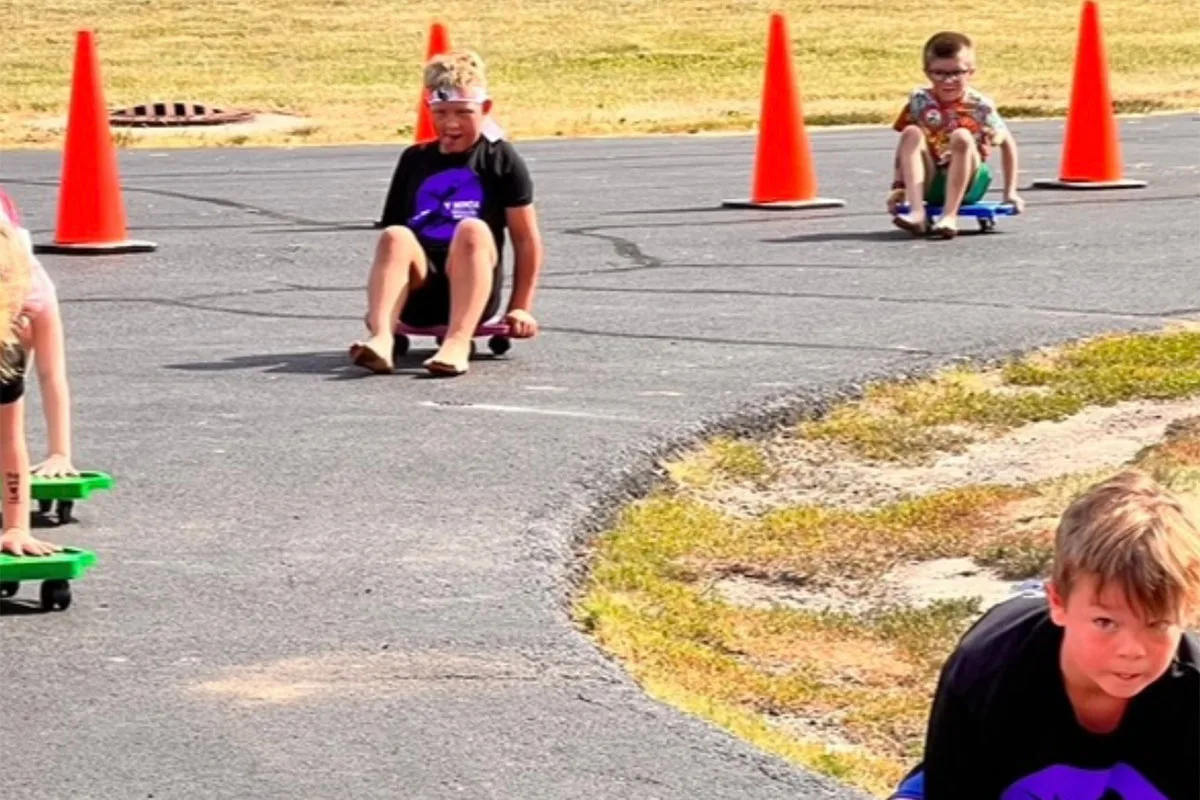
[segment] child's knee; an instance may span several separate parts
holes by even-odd
[[[415,247],[419,247],[419,243],[414,233],[407,226],[394,225],[386,228],[382,231],[380,238],[380,246],[392,250],[406,249],[410,250]]]
[[[975,149],[975,142],[974,138],[968,129],[960,128],[953,131],[949,138],[950,147],[952,151],[961,154],[967,154]]]
[[[456,225],[452,239],[452,247],[456,245],[474,250],[479,249],[490,248],[493,244],[491,231],[487,224],[480,219],[470,218],[462,220]]]
[[[921,128],[915,125],[908,125],[901,131],[900,140],[901,146],[923,146],[925,142],[925,138],[924,133]]]

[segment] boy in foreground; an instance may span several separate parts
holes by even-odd
[[[1200,797],[1200,640],[1184,631],[1200,614],[1200,524],[1194,511],[1142,473],[1128,471],[1093,487],[1066,510],[1057,529],[1052,577],[1045,594],[1019,596],[994,607],[968,631],[942,670],[930,717],[923,763],[911,772],[894,797],[933,800],[1189,800]]]

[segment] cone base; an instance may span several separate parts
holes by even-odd
[[[153,252],[157,249],[157,244],[152,242],[133,240],[126,240],[112,243],[88,243],[70,244],[56,243],[35,245],[34,250],[35,254],[82,255],[110,255]]]
[[[1043,179],[1033,181],[1033,188],[1050,189],[1083,190],[1095,190],[1145,188],[1149,182],[1130,179],[1123,179],[1115,181],[1078,181],[1059,179]]]
[[[735,199],[722,201],[722,206],[728,208],[747,208],[793,210],[805,210],[843,207],[847,204],[845,200],[830,198],[815,198],[810,200],[782,201],[765,202],[748,199]]]

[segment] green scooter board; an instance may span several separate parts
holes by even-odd
[[[50,516],[52,510],[56,511],[58,525],[64,525],[73,521],[72,512],[76,501],[88,498],[94,490],[110,490],[114,484],[112,477],[104,472],[82,472],[77,476],[58,478],[46,478],[35,476],[31,478],[31,498],[38,503],[36,514],[44,518]]]
[[[45,556],[15,556],[0,552],[0,598],[7,598],[15,596],[21,582],[41,581],[40,598],[42,608],[47,611],[67,609],[71,603],[71,592],[70,581],[81,577],[97,560],[94,552],[73,548],[65,548],[60,552]]]

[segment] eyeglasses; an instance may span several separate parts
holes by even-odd
[[[974,68],[967,68],[952,71],[936,70],[927,72],[929,76],[936,81],[943,82],[954,80],[958,80],[966,76],[974,73]]]

